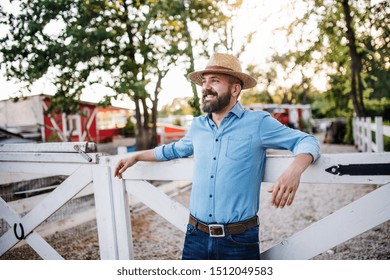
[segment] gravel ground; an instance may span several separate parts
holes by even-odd
[[[265,251],[298,231],[336,211],[340,208],[363,196],[376,188],[375,186],[339,185],[324,185],[302,184],[299,189],[292,207],[281,209],[274,209],[269,204],[270,194],[266,193],[270,185],[262,184],[260,217],[261,223],[261,251]],[[171,260],[180,259],[184,237],[183,233],[149,209],[142,211],[135,211],[131,214],[133,231],[134,255],[135,259],[144,260]],[[358,236],[315,257],[316,260],[360,260],[364,259],[377,260],[390,260],[390,221],[381,225]],[[66,259],[80,260],[84,259],[99,259],[99,249],[96,222],[91,222],[79,227],[51,236],[45,239]],[[32,249],[25,245],[11,250],[3,255],[0,259],[16,260],[23,259],[41,259]],[[331,145],[322,145],[322,153],[331,153],[356,152],[353,146]],[[189,187],[177,194],[174,198],[188,207]]]

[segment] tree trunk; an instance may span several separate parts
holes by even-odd
[[[149,109],[146,102],[147,95],[145,91],[141,97],[137,97],[138,110],[139,118],[137,118],[137,126],[138,132],[136,138],[137,143],[136,144],[137,150],[141,150],[150,149],[155,147],[152,143],[152,138],[151,140],[152,135],[150,125],[150,118]],[[142,105],[142,115],[140,109]]]
[[[153,124],[151,132],[151,143],[150,143],[152,147],[156,147],[158,144],[157,125],[158,109],[157,111],[158,103],[158,95],[161,89],[161,83],[164,75],[161,73],[158,74],[158,79],[156,85],[154,93],[154,98],[152,101],[153,104],[152,109],[152,124]]]
[[[185,34],[184,34],[187,40],[188,48],[187,46],[187,51],[190,61],[190,66],[188,70],[190,72],[191,72],[195,71],[193,51],[192,44],[192,38],[188,27],[187,20],[187,9],[185,1],[183,0],[184,8],[185,6],[184,18],[183,23],[184,21],[184,30]],[[191,83],[193,93],[193,97],[192,98],[189,102],[189,104],[193,111],[193,115],[194,117],[199,116],[201,115],[200,102],[200,101],[195,83]]]
[[[145,129],[143,126],[138,133],[136,135],[136,149],[137,151],[146,150],[151,148],[149,144],[150,142],[150,129]]]
[[[302,80],[301,84],[302,90],[301,99],[300,103],[305,104],[307,104],[307,100],[308,90],[310,83],[310,78],[307,78],[304,74],[302,70],[301,69]]]
[[[350,8],[348,0],[343,0],[342,4],[345,16],[347,30],[347,34],[349,51],[351,59],[351,64],[350,66],[351,74],[350,78],[351,82],[351,90],[350,94],[353,102],[354,109],[358,117],[364,117],[365,115],[364,109],[363,94],[364,87],[361,79],[362,63],[359,56],[357,52],[355,34],[352,25],[352,20]]]
[[[152,148],[150,143],[151,143],[150,137],[151,135],[149,125],[149,115],[146,104],[145,98],[137,96],[136,98],[135,96],[136,112],[137,127],[136,142],[136,149],[139,150],[144,150]],[[141,114],[140,106],[142,105],[143,110],[143,114]]]
[[[144,138],[145,131],[143,125],[142,120],[142,116],[140,108],[140,101],[138,96],[135,96],[134,98],[135,108],[136,128],[136,150],[145,150],[147,147],[147,145],[145,145]]]

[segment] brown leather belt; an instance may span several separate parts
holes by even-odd
[[[229,234],[233,235],[242,233],[251,228],[259,225],[258,217],[256,216],[247,220],[235,223],[225,224],[206,224],[198,220],[191,215],[188,222],[196,228],[210,235],[210,237],[223,237]]]

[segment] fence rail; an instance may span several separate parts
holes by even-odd
[[[384,126],[382,117],[375,117],[373,123],[371,117],[365,118],[353,118],[353,136],[355,145],[359,151],[364,152],[384,152],[384,144],[383,137],[385,136],[390,137],[390,126]],[[372,136],[372,135],[373,131],[375,135],[375,143]]]

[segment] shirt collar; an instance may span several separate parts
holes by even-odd
[[[237,102],[234,106],[229,112],[228,115],[230,114],[234,114],[235,115],[239,118],[241,118],[245,110],[242,106],[240,102],[237,101]],[[211,113],[209,113],[208,112],[207,116],[210,120],[211,118]]]
[[[233,108],[231,109],[229,113],[233,113],[234,114],[240,119],[243,114],[245,110],[240,103],[241,102],[237,102]]]

